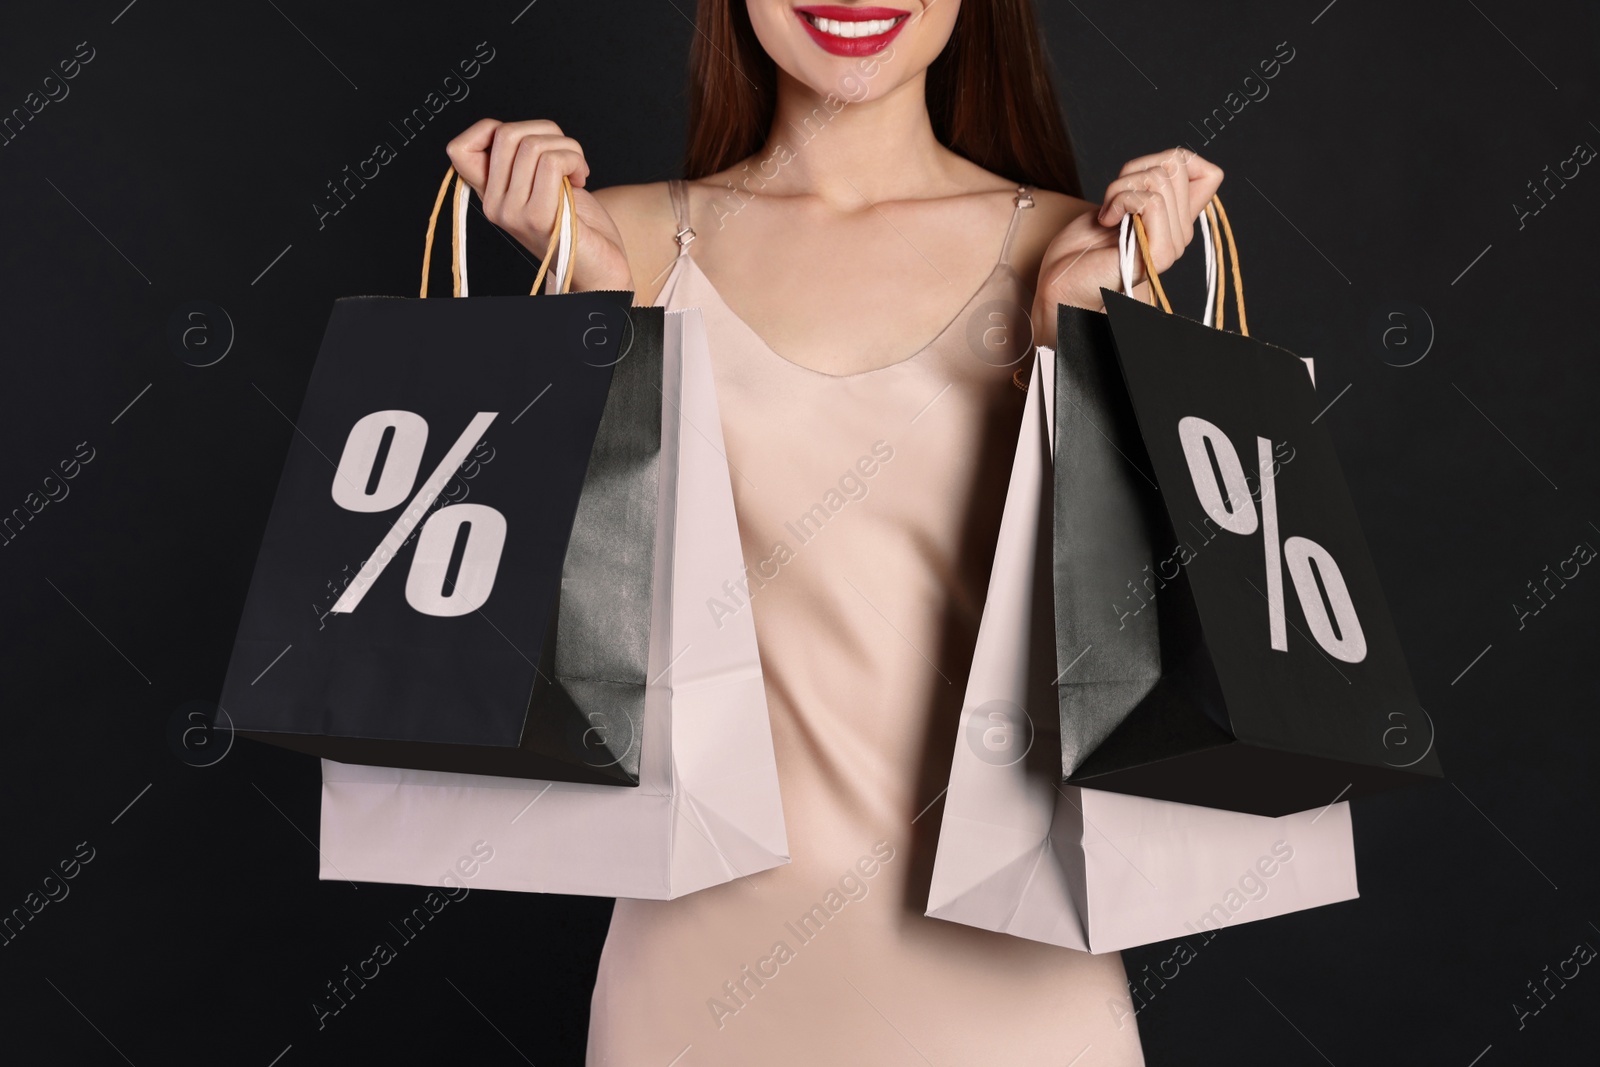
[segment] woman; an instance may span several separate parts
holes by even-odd
[[[575,290],[634,290],[637,302],[700,308],[705,318],[750,586],[722,608],[752,611],[760,646],[792,863],[671,901],[617,901],[593,999],[588,1062],[613,1067],[779,1064],[1142,1064],[1119,957],[1094,956],[924,917],[938,818],[1024,397],[1012,380],[1037,343],[1051,343],[1057,302],[1099,308],[1099,288],[1119,286],[1115,229],[1129,211],[1142,215],[1158,271],[1179,257],[1222,172],[1185,150],[1131,160],[1096,207],[1078,198],[1074,168],[1028,0],[894,0],[896,6],[814,5],[784,0],[701,0],[692,63],[688,181],[590,190],[582,147],[550,121],[476,123],[449,145],[449,155],[494,222],[541,255],[554,225],[562,176],[574,184],[578,219]]]

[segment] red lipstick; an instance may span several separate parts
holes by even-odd
[[[815,42],[826,51],[835,55],[853,57],[872,55],[885,49],[902,30],[909,17],[909,11],[884,7],[848,7],[833,5],[810,5],[794,9],[797,17]]]

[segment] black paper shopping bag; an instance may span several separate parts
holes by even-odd
[[[1056,384],[1054,548],[1058,689],[1064,778],[1086,787],[1278,817],[1441,774],[1426,713],[1418,706],[1396,633],[1359,523],[1305,362],[1281,348],[1183,318],[1106,289],[1106,315],[1060,307]]]
[[[455,299],[350,298],[336,301],[305,396],[265,531],[220,704],[241,734],[344,762],[556,780],[636,784],[650,621],[661,423],[662,321],[660,309],[631,308],[631,293],[600,293]]]

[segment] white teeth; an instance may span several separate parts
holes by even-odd
[[[862,21],[843,21],[818,18],[806,16],[813,26],[830,35],[849,39],[876,36],[887,32],[896,25],[897,19],[889,19]]]

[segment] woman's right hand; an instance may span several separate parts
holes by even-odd
[[[615,290],[631,291],[634,286],[622,239],[614,221],[593,195],[583,188],[590,172],[581,146],[547,119],[508,123],[486,118],[476,123],[448,143],[446,151],[457,172],[481,199],[484,215],[538,257],[543,257],[559,217],[562,177],[570,178],[577,221],[574,230],[575,267],[570,288],[574,291]]]

